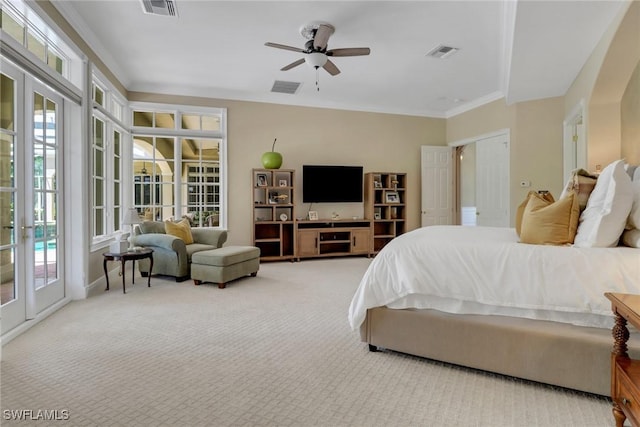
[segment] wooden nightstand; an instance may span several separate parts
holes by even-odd
[[[639,426],[640,414],[640,361],[630,359],[627,352],[627,342],[629,338],[629,332],[627,328],[627,322],[640,329],[640,295],[636,295],[616,293],[605,293],[605,296],[612,302],[612,310],[615,315],[615,324],[612,330],[614,341],[611,357],[611,396],[613,403],[613,413],[617,427],[622,427],[627,417],[634,426]]]

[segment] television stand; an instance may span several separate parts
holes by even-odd
[[[296,221],[296,257],[298,261],[302,258],[331,257],[339,256],[362,255],[371,256],[372,250],[371,220],[364,219],[358,220],[349,219],[339,220],[321,220],[302,220]]]

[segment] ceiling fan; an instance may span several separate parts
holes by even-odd
[[[305,44],[304,49],[270,42],[265,43],[265,46],[294,51],[305,54],[306,56],[281,68],[281,71],[289,70],[305,62],[317,70],[321,67],[325,69],[330,75],[335,76],[341,72],[334,63],[328,57],[336,57],[361,56],[370,55],[370,48],[361,47],[359,48],[344,48],[327,50],[327,45],[329,38],[335,31],[335,27],[330,24],[322,22],[314,22],[300,28],[301,35],[309,40]]]

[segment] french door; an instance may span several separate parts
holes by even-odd
[[[64,298],[62,193],[63,100],[60,96],[10,64],[2,61],[0,96],[2,104],[0,115],[0,289],[2,317],[1,333],[4,334]]]

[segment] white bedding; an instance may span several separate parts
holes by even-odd
[[[431,226],[418,229],[395,238],[375,257],[363,277],[349,307],[349,321],[353,329],[357,329],[364,320],[367,309],[382,306],[393,308],[429,308],[451,313],[480,314],[493,314],[563,322],[577,325],[610,328],[613,324],[610,304],[603,294],[607,292],[640,293],[640,250],[626,247],[602,248],[580,248],[568,246],[531,245],[519,243],[514,228],[447,226]]]

